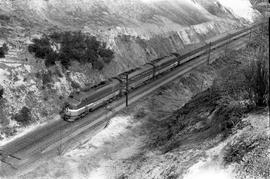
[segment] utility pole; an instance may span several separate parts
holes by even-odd
[[[128,88],[129,86],[128,73],[126,73],[126,108],[128,105],[128,95],[129,89]]]
[[[252,29],[250,29],[249,39],[248,43],[250,43],[252,33]]]

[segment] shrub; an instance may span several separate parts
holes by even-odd
[[[7,53],[9,49],[8,48],[7,44],[5,42],[2,46],[1,48],[0,46],[0,58],[4,58],[6,53]]]
[[[14,120],[23,125],[28,125],[32,120],[31,116],[31,112],[29,108],[28,110],[28,108],[24,106],[19,112],[20,113],[15,114],[14,119]]]
[[[7,53],[9,49],[6,43],[5,42],[2,46],[3,49],[5,53]]]
[[[71,81],[71,87],[73,87],[75,89],[80,89],[81,87],[79,86],[81,85],[74,81]]]
[[[3,129],[2,127],[0,133],[5,135],[5,137],[8,137],[16,135],[18,131],[17,131],[16,127],[4,127]]]
[[[92,64],[93,65],[93,69],[100,70],[102,70],[104,66],[102,62],[98,60],[97,61],[93,61]]]
[[[41,76],[43,84],[43,86],[45,86],[52,82],[52,77],[50,76],[52,76],[51,72],[47,72],[49,73],[43,73]]]
[[[135,114],[134,117],[140,119],[145,117],[147,113],[146,112],[144,108],[141,108],[139,109],[138,110]]]
[[[2,47],[0,47],[0,58],[4,58],[5,57],[5,53]]]
[[[238,174],[241,174],[238,176],[249,176],[252,178],[266,178],[269,176],[270,172],[270,160],[268,156],[269,152],[267,151],[269,150],[270,138],[262,135],[257,135],[251,134],[252,136],[251,137],[249,133],[245,133],[238,138],[237,138],[226,146],[224,150],[224,154],[223,158],[225,165],[228,165],[232,163],[238,163],[235,168]]]
[[[3,97],[4,91],[3,87],[1,90],[0,88],[0,101]]]
[[[45,59],[45,65],[48,67],[54,65],[56,61],[60,61],[63,66],[67,69],[71,64],[72,61],[77,61],[82,64],[91,63],[95,69],[101,70],[103,68],[103,64],[97,60],[102,59],[105,63],[109,63],[113,57],[113,51],[106,48],[106,43],[102,43],[97,40],[95,36],[89,36],[80,32],[54,32],[48,36],[44,36],[40,39],[33,39],[33,43],[28,48],[29,52],[34,53],[36,57],[40,58]],[[60,49],[57,48],[60,46]]]
[[[245,81],[246,87],[249,94],[249,98],[256,106],[260,107],[267,106],[269,101],[269,70],[268,65],[266,60],[256,60],[251,63],[251,64],[246,66],[243,71],[244,71]]]
[[[219,75],[214,84],[212,88],[220,93],[222,97],[221,102],[224,103],[230,103],[248,100],[250,104],[255,106],[262,107],[267,106],[269,101],[269,69],[267,59],[262,59],[260,60],[254,60],[248,64],[243,64],[239,66],[230,67],[223,70]]]
[[[10,17],[6,15],[2,14],[0,16],[0,20],[8,22],[9,20],[10,22]]]
[[[114,57],[114,53],[110,50],[109,49],[105,49],[105,47],[101,49],[100,48],[99,54],[103,59],[103,61],[107,64],[109,64]]]
[[[54,66],[56,61],[56,59],[58,59],[59,58],[57,53],[52,52],[54,51],[49,51],[47,55],[46,56],[45,66],[47,67]]]
[[[45,36],[44,36],[40,39],[38,39],[36,38],[32,40],[33,42],[33,44],[31,44],[28,46],[28,50],[30,53],[34,53],[35,55],[35,57],[44,59],[46,58],[48,54],[53,53],[53,50],[50,43],[49,39]]]

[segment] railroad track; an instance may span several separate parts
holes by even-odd
[[[15,158],[9,158],[9,163],[12,164],[12,168],[4,163],[0,163],[0,176],[7,176],[14,175],[18,172],[27,171],[33,164],[35,162],[41,161],[42,159],[55,156],[59,151],[59,147],[61,147],[61,152],[65,152],[75,146],[79,145],[81,140],[88,136],[92,136],[106,125],[109,119],[117,112],[126,107],[126,99],[124,96],[110,103],[108,106],[99,108],[78,121],[71,123],[61,120],[53,121],[7,144],[0,147],[1,151],[4,151],[12,155],[20,158],[22,160],[18,160]],[[251,32],[261,24],[256,24],[251,27],[241,30],[218,39],[212,42],[209,42],[204,46],[187,53],[181,56],[182,64],[173,68],[159,76],[156,80],[150,81],[143,86],[135,89],[128,94],[130,104],[150,94],[154,91],[162,86],[167,84],[176,79],[180,76],[203,64],[211,63],[220,56],[224,55],[229,48],[235,49],[239,49],[245,46],[245,44],[249,41]]]

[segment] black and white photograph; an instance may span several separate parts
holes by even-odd
[[[266,0],[0,0],[0,179],[270,179],[269,56],[269,37],[270,3]]]

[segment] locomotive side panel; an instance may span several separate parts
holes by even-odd
[[[139,75],[135,78],[131,79],[129,82],[129,89],[137,88],[137,87],[141,85],[148,80],[149,80],[153,78],[153,73],[152,69],[150,70],[149,70],[141,75]]]
[[[114,79],[111,82],[101,88],[100,88],[97,90],[92,90],[86,93],[82,93],[82,101],[80,105],[78,105],[78,108],[82,107],[86,105],[95,101],[97,101],[104,97],[105,97],[111,93],[113,93],[120,90],[120,82]]]
[[[157,68],[156,75],[158,75],[162,73],[171,69],[172,68],[177,66],[178,64],[178,62],[176,61],[172,63],[167,64],[169,63],[160,66],[158,67]]]
[[[205,45],[197,49],[193,50],[190,52],[186,53],[179,58],[180,62],[180,64],[181,64],[185,63],[194,58],[198,56],[204,55],[204,54],[208,53],[209,47],[207,44],[205,47]]]
[[[66,108],[65,113],[65,119],[69,121],[73,121],[77,119],[82,115],[100,106],[101,106],[112,98],[117,97],[120,93],[120,89],[119,89],[121,86],[119,81],[115,79],[114,79],[102,87],[97,90],[98,91],[91,90],[87,92],[82,92],[75,98],[79,98],[81,102],[74,108],[73,109],[69,108]]]

